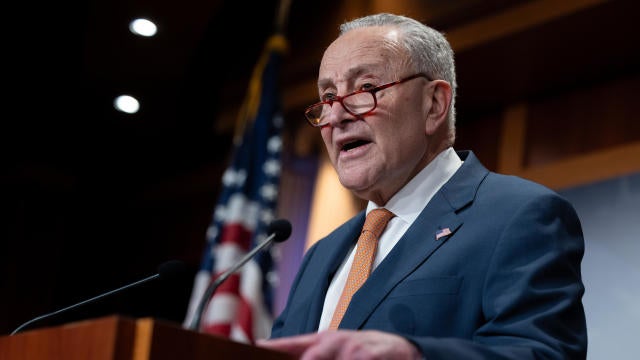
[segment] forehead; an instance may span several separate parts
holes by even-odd
[[[326,50],[321,62],[319,74],[320,79],[332,79],[337,80],[355,76],[363,72],[392,71],[397,71],[400,66],[407,63],[407,53],[403,49],[399,41],[399,34],[393,27],[369,27],[352,30],[337,38]]]

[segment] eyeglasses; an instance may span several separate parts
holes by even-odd
[[[350,114],[354,116],[363,116],[368,114],[376,108],[377,104],[376,92],[416,78],[423,77],[430,81],[432,80],[425,74],[419,73],[414,75],[370,89],[364,90],[359,90],[343,96],[335,96],[328,100],[322,101],[307,107],[305,111],[305,117],[312,126],[317,127],[323,127],[329,123],[328,118],[334,103],[340,103],[345,110]]]

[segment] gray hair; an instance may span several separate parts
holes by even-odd
[[[410,55],[411,61],[418,71],[425,73],[432,79],[441,79],[447,81],[452,87],[452,98],[448,116],[448,121],[452,137],[455,137],[455,101],[457,85],[453,50],[443,34],[432,28],[414,19],[404,16],[386,13],[380,13],[359,18],[340,24],[340,36],[353,29],[377,26],[391,26],[399,30],[402,35],[400,41]]]

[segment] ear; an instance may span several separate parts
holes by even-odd
[[[449,113],[452,97],[452,92],[451,85],[447,82],[443,80],[434,80],[429,84],[434,87],[430,94],[431,106],[427,111],[426,126],[425,130],[427,135],[433,135],[441,126],[446,125],[447,117]]]

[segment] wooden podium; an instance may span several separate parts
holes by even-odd
[[[237,342],[224,338],[188,330],[174,324],[148,318],[134,320],[129,318],[118,316],[111,316],[101,318],[71,323],[55,327],[27,331],[11,336],[0,336],[0,360],[42,360],[46,359],[75,360],[197,360],[231,359],[237,360],[252,359],[284,360],[295,358],[290,355]]]

